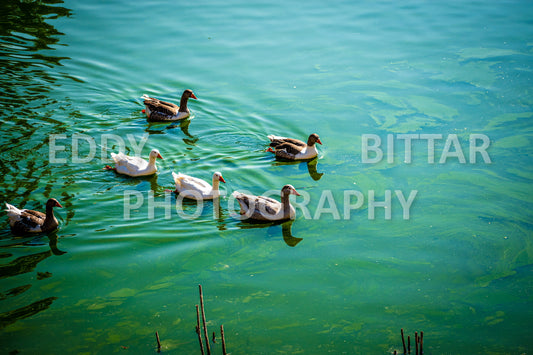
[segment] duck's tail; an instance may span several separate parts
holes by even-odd
[[[183,178],[184,177],[179,174],[174,173],[176,172],[172,172],[173,179],[174,181],[177,185],[181,185],[181,182]]]
[[[11,204],[5,203],[6,207],[6,210],[8,217],[12,218],[16,218],[20,216],[22,212],[21,210]]]

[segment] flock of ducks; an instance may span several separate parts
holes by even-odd
[[[240,206],[240,213],[248,219],[259,221],[281,221],[294,218],[295,210],[289,201],[289,194],[300,195],[292,185],[285,185],[281,190],[281,202],[268,197],[244,194],[236,191],[231,195],[237,200]],[[22,235],[30,233],[48,233],[58,228],[58,222],[53,213],[53,207],[62,207],[58,201],[52,198],[46,202],[46,213],[32,210],[20,209],[6,203],[6,209],[12,233],[18,235]],[[143,94],[145,108],[141,111],[146,114],[148,122],[168,122],[181,120],[190,117],[190,112],[187,106],[189,98],[198,99],[191,90],[187,89],[183,92],[179,106]],[[318,154],[315,143],[322,144],[318,135],[314,133],[308,137],[307,143],[297,139],[269,135],[270,145],[267,151],[274,153],[277,158],[288,160],[309,160],[315,158]],[[211,184],[199,178],[180,173],[172,173],[175,184],[175,192],[186,198],[198,200],[209,200],[219,197],[219,182],[226,183],[220,172],[214,172]],[[147,160],[133,156],[129,156],[122,153],[110,153],[115,164],[114,168],[108,165],[104,169],[113,170],[117,173],[133,177],[146,176],[151,175],[157,172],[156,159],[163,159],[158,149],[152,149]]]

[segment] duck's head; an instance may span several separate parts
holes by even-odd
[[[300,196],[300,195],[295,189],[292,185],[288,184],[281,189],[281,195],[284,196],[291,194],[295,195]]]
[[[322,144],[322,143],[318,135],[319,134],[314,133],[309,136],[307,144],[308,146],[312,146],[316,143]]]
[[[62,208],[63,207],[56,199],[52,198],[51,198],[47,201],[46,206],[47,208],[51,208],[56,207]]]
[[[183,92],[182,97],[182,98],[184,97],[188,99],[188,98],[197,99],[197,98],[194,94],[192,90],[188,89],[187,89]]]
[[[213,181],[219,181],[225,183],[226,183],[226,182],[223,177],[221,173],[219,172],[215,172],[213,175]]]
[[[151,161],[152,159],[154,160],[158,158],[161,159],[163,159],[160,153],[157,149],[153,149],[150,153],[149,157]]]

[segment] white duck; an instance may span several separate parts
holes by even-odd
[[[114,170],[118,173],[134,177],[141,176],[145,176],[154,174],[157,170],[156,163],[156,158],[163,159],[161,155],[157,149],[154,149],[150,152],[148,161],[139,157],[131,156],[126,155],[121,152],[117,154],[111,152],[111,157],[115,162],[115,166],[114,168],[108,165],[103,169],[110,170]]]
[[[46,202],[46,214],[39,211],[23,209],[19,209],[12,205],[6,203],[6,209],[9,220],[10,227],[13,234],[20,235],[31,233],[46,233],[55,230],[58,226],[58,222],[54,215],[53,210],[54,207],[62,207],[60,203],[55,199],[51,198]]]
[[[190,112],[187,106],[188,100],[190,98],[197,99],[191,89],[187,89],[182,94],[179,106],[175,104],[163,101],[149,96],[145,94],[142,97],[145,108],[143,111],[146,114],[148,121],[155,122],[164,122],[181,120],[189,117]]]
[[[299,194],[292,185],[285,185],[281,190],[281,203],[269,197],[248,195],[235,191],[232,195],[239,202],[240,208],[240,212],[245,218],[260,221],[279,221],[289,219],[294,219],[295,215],[295,208],[290,204],[289,195],[292,194],[299,196]]]
[[[176,188],[175,192],[178,193],[184,197],[197,200],[206,200],[215,198],[219,196],[219,182],[225,183],[225,180],[220,172],[214,172],[212,179],[212,185],[201,179],[180,173],[171,172],[174,179]]]

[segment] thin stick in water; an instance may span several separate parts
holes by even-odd
[[[223,325],[220,326],[221,333],[222,345],[222,349],[223,355],[227,355],[225,341]]]
[[[205,342],[206,342],[207,355],[211,355],[207,328],[206,324],[206,320],[204,306],[203,294],[201,285],[199,285],[200,303],[201,310],[202,316],[203,326]]]
[[[155,332],[157,343],[158,348],[157,350],[159,354],[161,351],[161,344],[159,335],[157,331]]]
[[[197,322],[196,329],[196,333],[197,333],[201,351],[201,354],[204,355],[204,350],[201,332],[200,329],[200,321],[199,306],[197,305],[196,304]]]
[[[415,332],[415,355],[418,355],[418,340],[419,342],[418,334],[419,333]]]
[[[423,355],[423,331],[421,331],[420,334],[420,355]]]
[[[407,337],[408,341],[408,354],[412,353],[411,352],[410,343],[410,336]]]
[[[402,327],[401,329],[401,333],[403,348],[403,353],[405,354],[407,353],[406,348],[404,335],[404,331]]]

